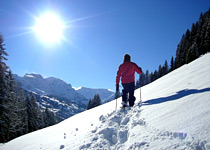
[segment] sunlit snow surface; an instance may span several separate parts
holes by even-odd
[[[207,54],[196,60],[195,61],[176,70],[148,85],[141,88],[141,95],[143,102],[142,107],[139,101],[140,97],[140,89],[135,90],[135,95],[137,99],[135,106],[130,110],[124,110],[120,109],[121,98],[117,99],[117,110],[115,111],[116,104],[115,100],[109,103],[74,116],[58,124],[23,136],[13,140],[5,144],[0,148],[4,150],[9,150],[13,149],[18,150],[36,150],[41,149],[46,150],[65,149],[63,150],[94,149],[119,149],[124,150],[128,149],[133,150],[146,149],[150,150],[175,149],[184,149],[188,150],[195,149],[201,150],[210,149],[210,63],[210,54]]]

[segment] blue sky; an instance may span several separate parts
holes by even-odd
[[[70,0],[45,0],[39,1],[17,0],[10,1],[6,0],[0,0],[0,31],[3,35],[5,39],[6,49],[9,55],[7,64],[15,74],[22,76],[26,73],[37,73],[47,77],[53,76],[63,80],[75,87],[105,88],[115,90],[115,80],[118,67],[123,62],[123,55],[128,52],[131,56],[131,59],[144,70],[154,71],[160,64],[163,65],[165,60],[170,61],[171,57],[175,56],[177,45],[185,31],[191,28],[192,23],[198,21],[201,12],[206,12],[210,6],[209,0],[133,0]],[[58,43],[46,44],[37,37],[32,28],[36,23],[36,18],[49,11],[58,15],[60,19],[64,22],[66,27],[63,31],[63,35],[64,39]],[[136,74],[136,80],[139,75]]]

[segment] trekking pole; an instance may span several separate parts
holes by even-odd
[[[117,91],[116,89],[115,97],[116,101],[116,105],[115,112],[117,109],[117,99],[119,98],[120,94],[119,88]],[[117,86],[117,85],[116,84],[116,86]],[[120,88],[120,85],[119,86]]]
[[[140,89],[140,105],[142,105],[141,92],[141,86]],[[140,74],[139,76],[139,83],[140,81]]]
[[[141,86],[140,89],[140,104],[142,105],[141,92]]]
[[[116,104],[115,112],[117,109],[117,91],[115,94]]]

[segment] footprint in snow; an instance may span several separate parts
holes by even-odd
[[[158,134],[158,136],[162,136],[163,137],[164,136],[172,138],[178,138],[183,140],[184,139],[187,137],[187,133],[179,132],[174,132],[164,131],[166,132],[162,132]]]
[[[143,119],[135,120],[133,120],[131,126],[132,128],[138,125],[143,126],[147,125],[146,124],[145,119],[144,121],[144,117]]]
[[[106,122],[106,117],[103,115],[102,114],[99,118],[99,119],[102,123]]]
[[[119,124],[121,123],[122,117],[119,113],[118,115],[113,116],[110,120]]]
[[[122,120],[121,125],[127,125],[130,119],[129,117],[126,117]]]
[[[90,132],[95,133],[96,133],[96,132],[98,128],[96,127]]]
[[[60,149],[63,149],[65,146],[64,145],[60,145]]]
[[[117,133],[116,129],[112,128],[106,128],[102,130],[98,133],[101,134],[102,134],[104,139],[106,139],[110,144],[111,145],[115,145],[117,142]]]
[[[118,136],[120,144],[121,143],[125,143],[128,139],[128,130],[121,130],[123,131],[119,131]]]

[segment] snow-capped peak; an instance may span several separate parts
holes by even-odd
[[[32,73],[30,74],[26,73],[24,76],[24,78],[35,78],[42,79],[43,81],[43,77],[39,74]]]
[[[76,91],[82,89],[82,87],[78,87],[78,88],[75,87],[71,87],[74,88]]]
[[[106,89],[109,90],[107,91],[114,92],[114,91],[110,89]]]
[[[67,99],[71,101],[77,102],[78,100],[81,104],[81,102],[85,104],[88,103],[84,96],[83,96],[79,94],[72,88],[71,84],[68,84],[64,81],[60,79],[54,77],[44,78],[39,74],[35,74],[31,73],[33,74],[27,74],[23,77],[20,77],[16,75],[14,75],[14,77],[16,81],[21,83],[22,87],[23,88],[29,91],[32,91],[38,93],[36,94],[45,95],[49,95],[53,96],[60,97]]]
[[[36,78],[34,76],[30,74],[26,74],[25,77],[30,78]]]
[[[91,99],[95,96],[93,95],[99,94],[103,104],[105,102],[109,100],[110,100],[110,98],[114,93],[114,92],[107,89],[96,89],[84,87],[80,87],[82,88],[78,88],[77,91],[79,94],[84,95],[87,99]]]

